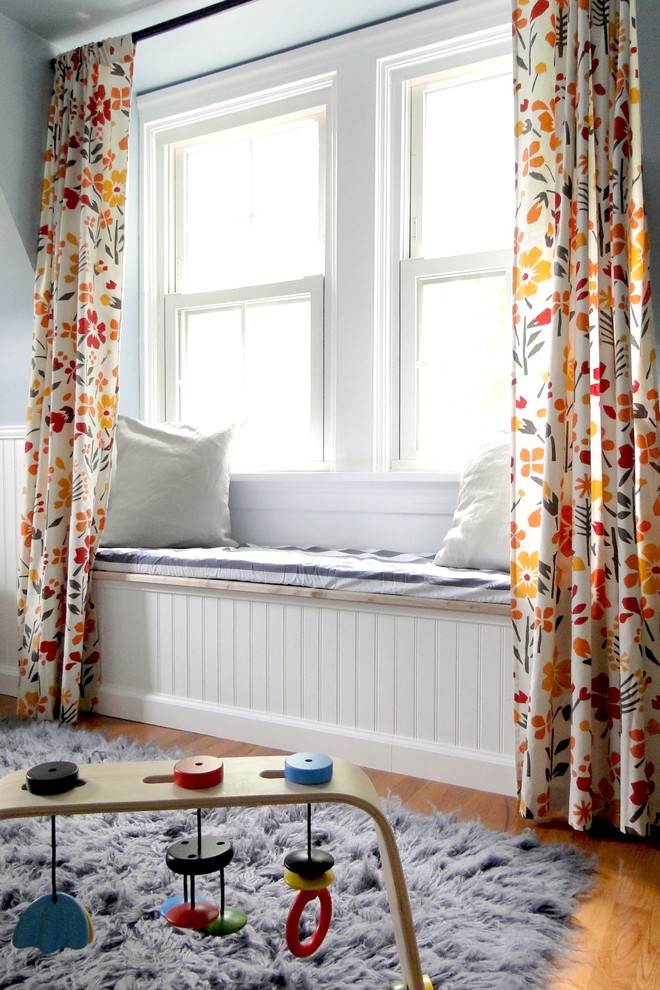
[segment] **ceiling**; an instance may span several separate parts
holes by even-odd
[[[239,42],[234,34],[232,54],[233,61],[244,60],[353,29],[369,22],[400,16],[413,10],[443,5],[453,0],[238,0],[223,17],[228,17],[227,24],[241,25]],[[52,55],[101,39],[135,33],[193,12],[212,7],[224,0],[0,0],[0,31],[3,15],[44,40]],[[216,69],[223,63],[217,56],[217,36],[198,31],[194,36],[197,44],[202,37],[206,48],[197,46],[194,67],[197,74]],[[179,46],[172,54],[168,67],[177,61],[177,71],[167,77],[182,79],[190,76],[191,65],[187,51]],[[164,77],[158,65],[149,69],[142,62],[144,71],[137,89],[141,92],[164,85]]]
[[[128,30],[134,30],[210,5],[211,0],[0,0],[0,12],[47,41],[55,44],[61,39],[84,34],[91,40],[107,25],[122,20],[131,21]]]

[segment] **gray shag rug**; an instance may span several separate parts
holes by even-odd
[[[47,818],[0,821],[0,988],[74,990],[211,990],[267,988],[385,990],[401,975],[371,818],[347,806],[313,807],[313,840],[335,856],[332,926],[320,949],[308,959],[296,959],[286,948],[284,925],[295,894],[281,879],[285,854],[306,844],[306,807],[204,810],[203,830],[223,835],[234,844],[234,860],[226,869],[226,904],[246,911],[248,923],[238,934],[220,938],[171,927],[158,912],[165,899],[182,892],[182,882],[165,865],[165,848],[183,836],[196,834],[195,812],[116,814],[57,818],[57,888],[82,902],[94,921],[94,939],[83,950],[65,949],[49,954],[13,947],[12,936],[21,912],[50,889],[50,822]],[[548,972],[571,944],[571,919],[580,898],[593,884],[595,865],[569,846],[541,844],[529,830],[519,836],[491,832],[478,823],[462,823],[442,813],[413,814],[391,798],[384,803],[397,840],[410,895],[423,971],[429,974],[436,990],[531,990],[545,986]],[[124,739],[107,741],[100,733],[76,731],[58,724],[0,720],[0,774],[54,760],[70,760],[78,764],[177,757]],[[218,875],[198,877],[197,898],[218,902]],[[302,917],[315,926],[315,915],[309,906]]]

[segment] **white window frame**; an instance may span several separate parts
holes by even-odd
[[[379,158],[384,163],[377,179],[377,210],[382,216],[376,247],[377,311],[374,370],[377,402],[374,418],[373,450],[375,470],[437,473],[449,479],[458,479],[458,474],[449,466],[426,460],[416,450],[416,324],[409,321],[416,317],[419,280],[433,276],[468,275],[499,271],[511,272],[512,252],[496,252],[459,258],[427,259],[420,257],[421,225],[413,233],[415,204],[421,199],[420,181],[412,175],[411,121],[413,92],[416,83],[444,72],[454,72],[469,79],[482,64],[511,64],[511,39],[507,24],[457,37],[380,60],[378,73],[379,115]]]
[[[245,299],[310,292],[313,316],[312,343],[312,422],[314,457],[300,467],[309,470],[328,470],[331,461],[332,407],[333,397],[327,381],[332,368],[333,313],[324,313],[324,281],[334,281],[335,252],[333,147],[335,88],[334,73],[298,78],[277,86],[265,86],[269,76],[262,65],[243,67],[238,85],[233,71],[201,81],[173,99],[165,93],[149,94],[143,103],[142,240],[141,271],[144,290],[141,297],[142,416],[151,421],[178,418],[178,366],[174,329],[177,309],[210,307],[213,299],[236,297],[236,292]],[[308,114],[321,107],[325,123],[320,130],[320,202],[325,228],[325,274],[287,282],[206,293],[178,293],[179,277],[176,261],[182,226],[176,203],[181,204],[181,189],[175,190],[176,163],[186,145],[223,130],[290,116]],[[163,106],[167,105],[170,112],[163,116]]]

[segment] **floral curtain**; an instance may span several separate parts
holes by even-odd
[[[123,270],[124,226],[129,125],[134,49],[130,37],[89,45],[55,59],[54,90],[49,114],[36,278],[31,374],[26,437],[26,468],[19,561],[19,620],[20,636],[18,713],[23,716],[74,721],[79,710],[94,707],[99,680],[97,636],[89,595],[90,566],[103,528],[115,424]]]
[[[642,186],[640,113],[635,4],[626,0],[516,0],[513,18],[517,155],[516,246],[514,277],[514,376],[512,574],[516,680],[515,705],[521,814],[535,820],[560,812],[576,829],[589,829],[595,817],[607,819],[622,831],[643,834],[660,821],[660,521],[658,402],[649,280],[649,247]]]

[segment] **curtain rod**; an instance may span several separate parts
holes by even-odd
[[[175,17],[165,21],[136,31],[132,33],[132,39],[134,43],[169,31],[195,21],[235,7],[246,5],[255,0],[221,0],[206,7],[184,14]]]
[[[221,0],[208,6],[170,19],[131,33],[131,38],[134,44],[142,40],[150,38],[223,11],[251,3],[255,0]],[[55,67],[57,60],[58,55],[50,61],[51,68]]]

